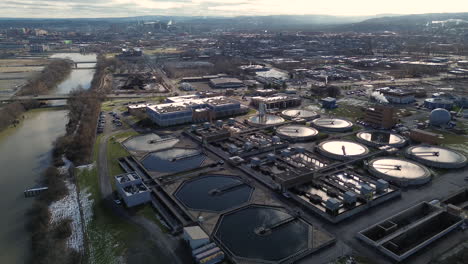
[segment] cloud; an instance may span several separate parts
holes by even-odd
[[[425,0],[341,0],[250,0],[5,0],[0,0],[0,16],[7,17],[103,17],[150,15],[218,15],[222,16],[284,14],[318,14],[341,15],[373,15],[383,13],[405,14],[412,13],[451,12],[468,12],[468,1],[462,0],[429,1]]]

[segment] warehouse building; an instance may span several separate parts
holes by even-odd
[[[450,111],[453,107],[454,105],[454,101],[449,99],[441,98],[429,98],[424,101],[424,107],[431,109],[441,108],[446,109]]]
[[[273,109],[275,108],[280,109],[298,106],[302,105],[301,104],[301,99],[298,97],[289,96],[283,95],[277,95],[279,96],[267,97],[263,97],[259,96],[255,97],[252,97],[251,104],[256,107],[259,107],[262,103],[264,104],[266,109]]]
[[[221,118],[240,114],[247,113],[249,108],[245,107],[242,107],[238,101],[221,96],[217,97],[204,98],[200,98],[196,96],[181,96],[168,98],[169,103],[147,106],[147,113],[149,118],[159,126],[169,126],[195,122],[193,123],[210,121]]]
[[[243,88],[245,87],[244,83],[240,80],[236,78],[216,78],[214,79],[210,79],[209,83],[212,88],[218,89],[237,88]]]
[[[414,92],[401,89],[393,89],[386,87],[387,88],[383,88],[379,89],[379,93],[380,91],[385,97],[388,101],[389,103],[398,104],[409,104],[415,102],[415,94]]]

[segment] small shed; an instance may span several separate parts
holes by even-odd
[[[209,243],[210,241],[209,236],[198,226],[192,226],[190,227],[185,227],[183,230],[183,236],[184,240],[188,242],[192,250],[196,249],[200,247]]]

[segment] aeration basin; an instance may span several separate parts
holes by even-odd
[[[431,178],[431,174],[429,170],[424,166],[415,162],[400,158],[376,158],[378,159],[371,160],[368,165],[369,171],[375,176],[402,186],[415,185],[419,185],[427,183]]]
[[[242,181],[239,177],[224,175],[208,175],[184,182],[175,193],[175,197],[183,203],[187,207],[194,210],[207,211],[214,211],[218,212],[237,207],[249,201],[254,188]]]
[[[151,152],[160,150],[170,148],[179,142],[179,140],[173,137],[163,138],[158,135],[154,134],[148,134],[142,135],[132,137],[126,140],[122,143],[129,151],[138,152]]]
[[[362,144],[356,142],[345,140],[330,140],[322,142],[318,146],[318,151],[323,155],[330,158],[340,160],[344,160],[356,158],[361,158],[369,153],[369,149]]]
[[[314,118],[318,116],[319,115],[315,112],[310,110],[300,109],[290,109],[282,111],[282,116],[288,119],[300,118],[303,119],[309,120]]]
[[[307,251],[312,243],[310,233],[312,226],[300,219],[288,213],[283,209],[279,208],[256,205],[252,205],[223,215],[218,223],[215,233],[215,237],[233,256],[255,262],[268,263],[278,263],[284,260]]]
[[[199,167],[203,162],[206,158],[206,156],[196,149],[174,148],[170,149],[160,151],[153,152],[145,156],[142,161],[143,166],[149,171],[164,173],[174,173],[192,169]]]
[[[257,115],[253,116],[248,119],[248,123],[254,126],[274,125],[282,123],[286,121],[281,117],[280,116],[265,114],[267,115]]]
[[[278,128],[276,131],[277,135],[282,138],[293,141],[304,141],[313,139],[319,132],[314,128],[298,125],[286,125],[288,126],[283,126]]]
[[[450,149],[437,146],[423,146],[419,146],[409,147],[406,151],[406,155],[410,158],[428,166],[432,167],[443,168],[461,168],[465,166],[467,162],[467,158],[462,154],[456,151]]]
[[[399,135],[385,131],[365,131],[359,132],[356,136],[358,140],[362,143],[372,147],[378,147],[386,145],[399,148],[404,146],[407,142],[406,139]]]
[[[311,124],[316,128],[320,130],[320,131],[337,132],[344,132],[351,131],[353,127],[353,123],[350,121],[344,119],[332,118],[320,118],[313,120]]]

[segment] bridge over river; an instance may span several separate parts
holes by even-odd
[[[52,94],[50,95],[41,95],[33,96],[35,95],[23,96],[0,96],[0,102],[12,102],[16,101],[35,100],[43,101],[58,100],[65,100],[71,97],[69,94]],[[109,94],[105,95],[105,99],[126,99],[149,98],[161,95],[166,95],[168,94],[154,93],[150,93],[146,94]],[[95,95],[89,95],[95,97]]]

